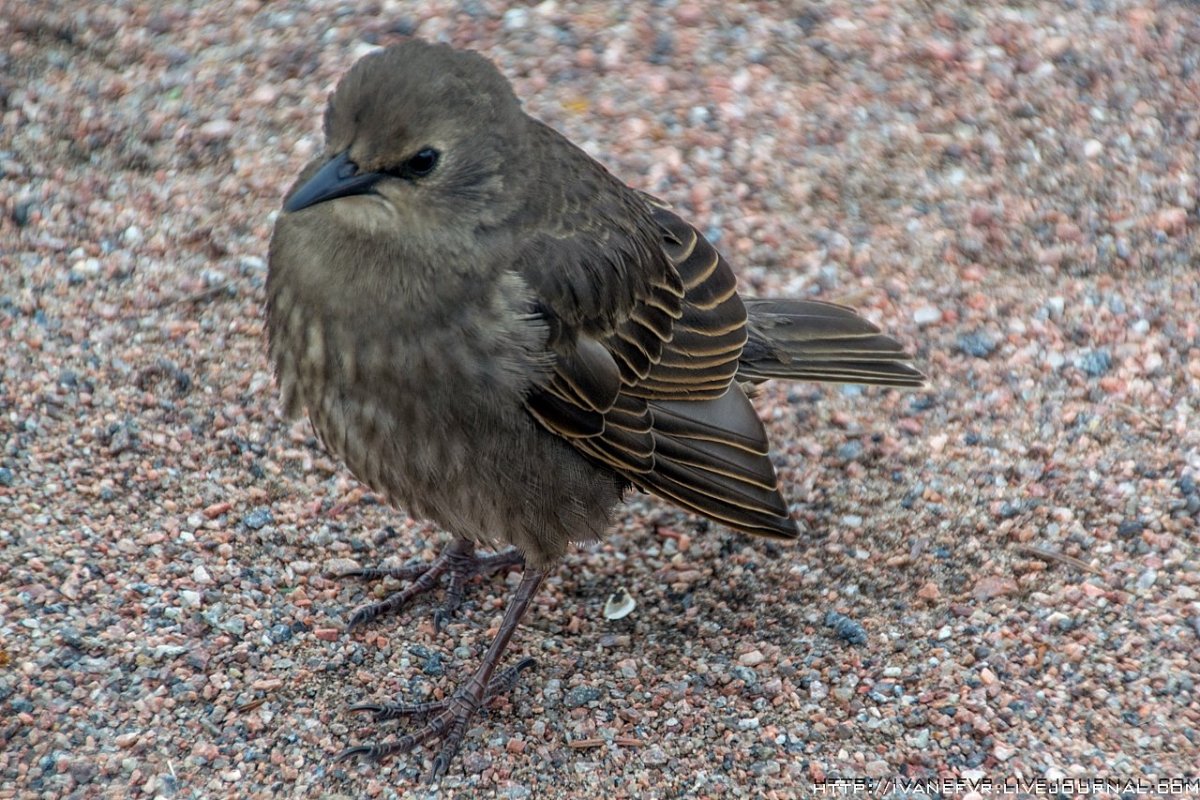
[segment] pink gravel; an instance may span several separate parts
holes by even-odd
[[[1200,18],[1186,2],[877,3],[594,3],[404,2],[66,3],[0,4],[0,798],[422,796],[426,750],[376,766],[331,761],[343,746],[400,730],[366,723],[346,708],[361,699],[442,697],[481,652],[517,575],[480,582],[455,623],[436,635],[425,603],[347,636],[340,625],[375,588],[325,577],[344,566],[434,554],[440,533],[379,504],[318,447],[305,425],[282,422],[264,350],[262,305],[267,241],[283,190],[319,145],[324,96],[358,55],[410,33],[477,48],[496,60],[528,105],[628,180],[682,208],[730,257],[748,294],[791,293],[850,302],[915,349],[932,382],[922,393],[774,385],[760,399],[788,494],[810,533],[790,548],[726,532],[649,498],[634,498],[606,542],[574,553],[541,592],[509,655],[539,661],[471,730],[442,791],[453,797],[797,797],[832,779],[1178,778],[1198,775],[1200,636],[1200,291],[1199,188]],[[606,620],[604,602],[623,587],[637,603],[629,617]]]

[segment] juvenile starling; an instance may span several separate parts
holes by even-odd
[[[378,745],[353,747],[342,754],[378,758],[440,738],[430,777],[443,775],[480,704],[510,687],[523,663],[497,672],[503,651],[547,572],[573,543],[601,537],[625,491],[640,488],[740,531],[788,540],[799,535],[778,486],[763,427],[745,392],[748,385],[772,378],[909,386],[924,382],[899,344],[848,308],[809,300],[740,298],[730,266],[699,232],[660,201],[626,185],[556,131],[524,113],[507,80],[479,54],[410,40],[361,58],[338,84],[325,114],[325,151],[305,167],[285,198],[270,247],[267,304],[271,356],[287,413],[306,412],[324,445],[375,491],[414,516],[433,520],[455,537],[430,566],[358,571],[361,576],[401,575],[414,581],[400,593],[355,613],[352,626],[399,607],[448,573],[449,589],[439,623],[456,607],[470,576],[524,562],[523,578],[482,663],[451,697],[438,703],[355,706],[382,719],[420,714],[428,719],[417,732]],[[515,546],[509,553],[476,557],[475,544]]]

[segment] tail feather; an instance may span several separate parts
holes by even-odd
[[[849,308],[821,301],[780,299],[745,299],[748,318],[748,340],[740,358],[737,376],[738,380],[757,382],[774,379],[853,383],[907,387],[924,386],[925,376],[907,363],[912,359],[900,343],[882,333],[879,328]]]

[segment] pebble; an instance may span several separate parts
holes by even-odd
[[[848,462],[854,461],[861,458],[865,448],[862,442],[857,440],[851,440],[840,445],[837,451],[838,458],[843,461]]]
[[[529,13],[527,9],[523,8],[511,8],[506,10],[502,16],[502,23],[505,30],[512,31],[518,30],[526,27],[529,23]]]
[[[966,354],[978,358],[985,358],[991,355],[996,349],[997,345],[994,339],[987,333],[979,331],[963,334],[958,337],[956,342],[959,349]]]
[[[564,704],[569,708],[576,708],[597,700],[601,695],[601,691],[597,687],[591,686],[578,686],[570,690],[565,697]]]
[[[1094,349],[1081,352],[1075,362],[1076,366],[1090,377],[1100,377],[1110,371],[1113,363],[1111,354],[1105,349]]]
[[[86,258],[75,262],[71,268],[72,274],[84,279],[88,279],[96,277],[100,275],[102,271],[102,265],[99,259],[95,258]]]
[[[666,764],[669,758],[666,752],[658,744],[650,747],[642,752],[642,762],[650,766],[660,766]]]
[[[1155,228],[1171,235],[1182,234],[1186,230],[1188,213],[1187,209],[1179,207],[1169,207],[1158,211],[1154,222]]]
[[[857,622],[841,614],[831,611],[826,613],[824,621],[825,625],[833,628],[838,637],[852,644],[863,645],[867,642],[866,630]]]
[[[248,528],[252,530],[259,530],[268,525],[273,524],[274,520],[270,510],[265,508],[259,508],[252,511],[243,518],[243,524]]]
[[[740,655],[738,659],[740,664],[749,667],[753,667],[763,663],[766,659],[765,655],[760,651],[756,649]]]
[[[925,305],[917,308],[913,313],[914,322],[920,327],[925,327],[941,321],[942,317],[942,312],[935,306],[929,305]]]
[[[199,130],[200,137],[205,140],[213,141],[217,140],[230,138],[236,129],[234,123],[230,120],[224,118],[211,120],[203,124]]]

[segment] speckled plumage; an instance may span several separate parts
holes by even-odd
[[[459,313],[442,327],[413,330],[412,320],[420,312],[367,294],[352,312],[330,311],[328,297],[314,298],[294,286],[283,266],[272,278],[271,349],[285,406],[293,415],[305,410],[325,446],[368,486],[411,514],[430,519],[456,534],[486,545],[519,544],[533,563],[545,563],[560,555],[567,541],[600,536],[625,483],[617,476],[588,461],[563,439],[546,434],[521,405],[536,378],[547,371],[536,347],[546,338],[545,325],[507,313],[510,292],[521,292],[514,280],[501,281],[491,292],[462,300]],[[285,235],[272,251],[272,264],[288,264],[289,240]]]

